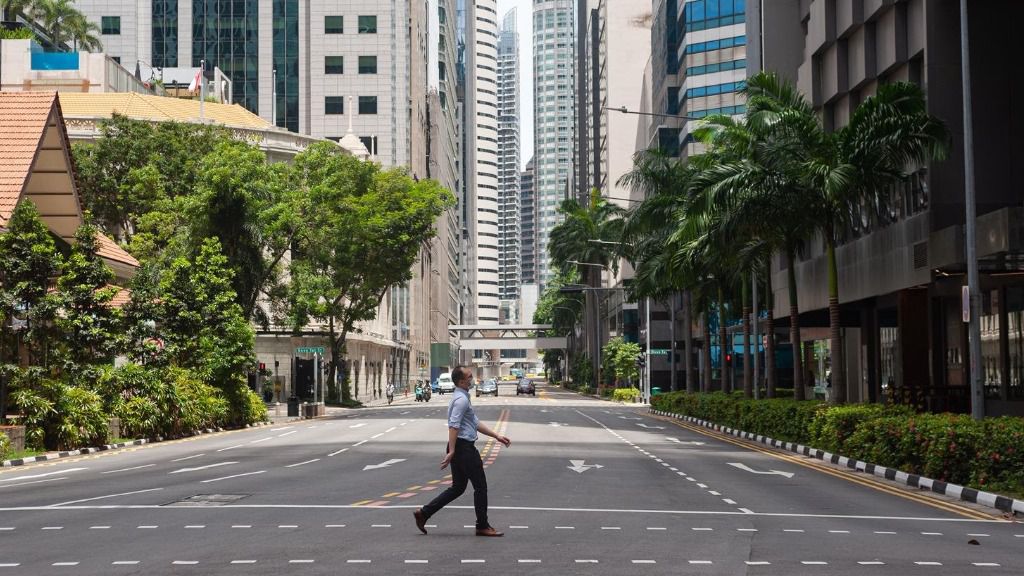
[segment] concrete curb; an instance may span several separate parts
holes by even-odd
[[[962,501],[978,504],[1012,514],[1024,514],[1024,501],[992,493],[941,481],[854,459],[800,444],[776,440],[769,437],[734,429],[693,417],[657,410],[652,408],[649,413],[682,420],[719,432],[798,454],[815,458],[909,486],[956,498]]]
[[[97,447],[90,447],[74,450],[57,452],[17,459],[0,461],[0,469],[19,466],[39,462],[50,461],[70,457],[90,454],[133,446],[151,444],[165,441],[192,437],[230,430],[238,430],[271,425],[271,423],[257,423],[236,428],[224,429],[226,428],[205,429],[183,436],[175,438],[169,438],[157,437],[153,439],[138,439],[128,442],[109,444]]]

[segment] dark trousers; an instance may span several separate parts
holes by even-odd
[[[484,529],[489,527],[487,515],[487,484],[481,457],[473,442],[458,438],[450,466],[452,471],[452,485],[421,509],[428,519],[465,492],[468,482],[472,483],[474,490],[474,505],[477,519],[476,524],[476,529]]]

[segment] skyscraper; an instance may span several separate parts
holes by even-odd
[[[521,246],[521,271],[523,284],[537,284],[537,229],[536,225],[537,221],[536,199],[534,185],[534,160],[532,157],[520,175],[520,205],[522,241]]]
[[[516,10],[512,9],[504,16],[498,43],[498,159],[499,193],[499,294],[501,301],[512,301],[511,306],[517,306],[521,277],[520,155],[519,50],[518,33],[516,27]]]
[[[466,5],[466,76],[467,86],[466,99],[467,161],[471,179],[467,184],[470,188],[467,216],[470,221],[470,250],[475,252],[476,322],[480,324],[497,324],[499,320],[500,295],[499,290],[499,217],[500,213],[499,190],[497,41],[498,43],[497,0],[477,0]]]
[[[548,255],[548,238],[552,229],[559,221],[557,207],[570,193],[570,168],[573,151],[574,104],[575,76],[574,50],[575,26],[573,0],[536,0],[533,6],[534,92],[534,140],[535,146],[534,182],[538,213],[538,269],[537,280],[544,285],[552,276]]]

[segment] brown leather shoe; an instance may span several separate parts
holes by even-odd
[[[489,527],[484,529],[476,529],[476,536],[491,537],[501,537],[504,535],[503,532],[497,531],[493,527]]]
[[[416,525],[419,530],[424,534],[428,533],[425,526],[427,519],[421,510],[414,510],[414,516]]]

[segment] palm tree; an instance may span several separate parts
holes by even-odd
[[[65,24],[68,34],[73,46],[73,51],[82,50],[92,52],[97,52],[102,50],[102,43],[99,37],[100,28],[95,23],[88,21],[82,13],[76,11],[65,20]]]
[[[865,100],[854,113],[848,125],[834,132],[826,132],[819,122],[799,121],[798,129],[805,147],[803,164],[806,187],[815,193],[810,204],[819,220],[817,228],[825,243],[828,278],[833,402],[845,403],[847,395],[840,324],[836,247],[849,227],[856,208],[861,205],[878,206],[883,204],[893,186],[908,177],[908,169],[914,169],[931,161],[944,159],[948,148],[948,132],[941,121],[929,115],[922,89],[910,83],[895,83],[881,86],[877,94]]]

